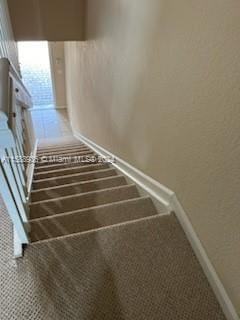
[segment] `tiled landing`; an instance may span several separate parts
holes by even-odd
[[[72,133],[67,112],[67,110],[65,109],[48,109],[38,110],[40,109],[34,110],[33,108],[32,113],[32,117],[37,139],[56,138],[68,136],[72,136]]]

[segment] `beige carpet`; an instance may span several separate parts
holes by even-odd
[[[32,244],[27,247],[23,258],[14,261],[12,254],[12,228],[4,204],[0,199],[0,319],[5,320],[154,320],[221,320],[226,319],[183,232],[174,215],[162,216],[158,214],[150,198],[141,196],[134,185],[129,185],[123,177],[118,175],[111,166],[108,170],[113,170],[113,175],[107,176],[90,175],[90,181],[82,180],[81,173],[74,174],[76,180],[67,179],[62,168],[57,172],[56,185],[51,183],[53,170],[44,169],[45,173],[49,172],[49,178],[45,176],[39,179],[39,170],[36,170],[34,195],[31,206]],[[44,142],[44,148],[57,149],[62,144],[53,141],[51,147]],[[43,180],[45,188],[40,188]],[[72,141],[66,142],[71,147]]]

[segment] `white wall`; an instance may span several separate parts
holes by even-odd
[[[9,16],[8,8],[6,0],[0,0],[0,57],[6,57],[10,60],[17,70],[18,70],[18,58],[16,42],[15,43],[11,25],[11,24]]]
[[[65,59],[64,42],[49,42],[49,51],[51,70],[52,73],[53,89],[55,97],[56,107],[59,108],[67,108],[66,95],[65,70]]]
[[[71,119],[75,129],[87,137],[120,157],[176,192],[235,306],[240,310],[240,0],[181,0],[88,0],[88,9],[87,42],[74,42],[66,44],[66,65],[68,97]]]

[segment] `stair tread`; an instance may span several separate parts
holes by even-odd
[[[48,238],[57,237],[63,235],[80,232],[116,224],[119,223],[134,220],[153,215],[158,214],[154,206],[150,197],[140,197],[131,199],[119,201],[112,203],[97,206],[51,216],[31,220],[32,237],[32,241],[37,241]]]
[[[37,181],[41,182],[50,180],[54,180],[64,178],[70,177],[74,176],[83,175],[90,173],[92,174],[96,172],[103,171],[115,170],[116,169],[108,168],[107,169],[103,169],[99,170],[91,171],[80,173],[71,174],[63,176],[60,176],[43,179],[37,180],[36,181],[34,178],[33,183],[39,182]]]
[[[100,190],[95,190],[87,192],[75,194],[64,196],[60,196],[62,197],[52,199],[42,200],[38,202],[30,203],[29,205],[30,207],[33,206],[47,203],[51,202],[55,202],[61,200],[77,197],[83,196],[91,194],[95,194],[100,193],[105,191],[109,191],[119,189],[126,188],[135,187],[135,184],[127,184],[122,186],[112,187]]]
[[[50,187],[67,184],[76,182],[85,181],[96,179],[109,176],[116,176],[117,174],[116,170],[112,168],[107,168],[109,169],[103,169],[94,171],[79,173],[73,174],[57,177],[48,178],[48,179],[33,180],[33,189],[36,190],[44,188]]]
[[[49,238],[47,239],[36,240],[31,242],[31,246],[39,246],[43,244],[58,242],[58,240],[63,240],[68,239],[70,240],[76,238],[80,238],[88,235],[101,233],[108,232],[108,230],[120,229],[126,227],[124,226],[129,226],[133,225],[150,220],[160,218],[164,218],[170,216],[170,214],[166,213],[167,214],[161,213],[163,214],[157,214],[151,215],[146,217],[133,220],[125,221],[121,223],[116,223],[112,225],[104,226],[105,227],[96,228],[85,231],[81,231],[63,235],[58,236]],[[31,223],[37,221],[41,222],[42,218],[37,219],[31,220]]]
[[[55,177],[59,177],[64,175],[68,175],[65,173],[72,172],[72,174],[73,174],[77,172],[79,173],[82,172],[86,172],[95,171],[99,168],[105,169],[109,167],[109,164],[99,163],[92,163],[94,164],[90,164],[83,166],[77,166],[60,169],[53,170],[44,172],[34,173],[34,180],[38,180],[46,178]]]
[[[89,148],[86,147],[82,148],[78,148],[69,150],[55,151],[57,152],[37,153],[38,158],[39,157],[44,157],[57,156],[57,155],[61,156],[65,156],[69,154],[73,154],[87,152],[94,152]]]
[[[76,166],[84,166],[89,164],[86,162],[79,162],[71,161],[73,162],[68,161],[66,162],[58,163],[54,163],[50,165],[43,166],[37,167],[35,167],[34,173],[46,172],[47,171],[57,170],[63,168],[74,168]],[[91,163],[94,164],[94,163],[95,162]]]
[[[39,147],[37,148],[37,152],[41,152],[46,150],[50,151],[57,150],[61,150],[67,148],[86,146],[85,144],[81,143],[76,143],[72,144],[62,144],[58,146],[54,145],[54,146],[43,147]]]
[[[83,212],[85,212],[93,210],[98,210],[98,209],[111,207],[117,204],[128,203],[135,202],[133,201],[139,200],[152,199],[148,196],[138,196],[135,198],[128,199],[116,201],[108,203],[97,205],[90,207],[79,209],[74,210],[61,213],[53,215],[45,216],[37,218],[30,218],[30,222],[47,220],[48,219],[52,219],[56,217],[66,216],[78,213],[80,214]],[[163,211],[160,213],[164,213],[164,209]]]
[[[37,149],[37,152],[52,152],[60,150],[66,150],[82,148],[89,148],[86,144],[80,143],[81,144],[65,145],[57,147],[53,147]]]
[[[103,204],[108,203],[114,202],[118,200],[123,200],[132,198],[139,197],[139,194],[135,185],[131,183],[130,185],[126,185],[88,192],[66,196],[54,199],[50,199],[38,202],[32,203],[29,205],[30,209],[30,218],[32,219],[50,215],[53,215],[66,212],[90,207]]]
[[[64,195],[64,193],[69,194],[77,192],[79,189],[86,190],[92,185],[92,189],[87,191],[92,191],[99,188],[98,185],[102,186],[108,184],[112,182],[116,182],[124,184],[127,184],[125,177],[122,175],[116,175],[118,176],[113,176],[97,179],[72,183],[63,185],[56,186],[51,188],[45,188],[37,190],[32,190],[31,195],[31,203],[34,203],[38,201],[36,200],[32,200],[34,195],[34,198],[40,197],[39,201],[45,200],[44,197],[49,197],[49,199],[57,198],[56,194],[61,193],[59,197]],[[100,188],[104,190],[104,187]],[[80,191],[83,192],[85,191]]]
[[[40,161],[42,157],[44,161],[37,162],[38,165],[41,165],[49,163],[51,161],[56,160],[54,161],[62,159],[67,158],[81,157],[82,155],[82,157],[96,154],[92,150],[88,150],[84,151],[76,152],[64,154],[59,153],[55,154],[43,155],[38,155],[36,156],[40,158]]]

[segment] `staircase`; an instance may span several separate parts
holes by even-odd
[[[9,320],[178,320],[225,320],[224,315],[192,249],[174,214],[166,214],[165,208],[160,206],[157,211],[150,197],[141,195],[135,185],[128,182],[125,176],[118,173],[111,164],[99,162],[94,152],[85,145],[72,137],[67,137],[57,140],[41,141],[38,150],[31,119],[30,111],[32,105],[31,98],[20,78],[7,59],[0,59],[1,76],[0,81],[2,92],[0,96],[0,207],[0,319]],[[34,157],[36,150],[41,161],[34,166],[31,162],[27,164],[12,160]],[[76,157],[81,157],[83,161],[79,162],[74,161]]]
[[[31,243],[25,251],[24,258],[18,261],[19,267],[29,275],[23,285],[28,287],[28,297],[34,301],[25,306],[25,316],[17,319],[47,319],[116,320],[121,319],[128,320],[189,320],[220,320],[225,318],[196,258],[174,214],[167,215],[157,211],[150,197],[140,195],[136,186],[127,182],[126,178],[117,172],[111,164],[97,163],[52,162],[50,157],[94,156],[94,152],[85,145],[73,139],[64,143],[60,141],[38,147],[38,155],[46,161],[36,164],[32,188],[30,208]]]

